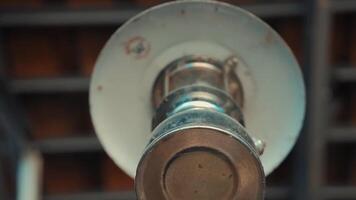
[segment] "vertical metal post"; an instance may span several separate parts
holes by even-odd
[[[5,63],[4,42],[3,30],[1,28],[0,30],[0,76],[2,79],[5,75]]]
[[[14,177],[16,177],[16,169],[18,164],[19,158],[25,148],[27,144],[26,137],[28,132],[27,127],[23,113],[15,99],[10,93],[7,86],[6,81],[5,69],[6,61],[4,55],[4,46],[3,31],[4,30],[0,29],[0,126],[5,137],[8,143],[8,157],[11,162],[11,166],[13,170],[10,172],[15,174]]]
[[[15,169],[17,160],[25,141],[24,139],[26,135],[26,126],[25,119],[21,110],[16,103],[15,99],[8,90],[7,84],[6,82],[7,78],[5,72],[6,61],[5,57],[4,48],[4,33],[0,26],[0,123],[2,130],[9,145],[9,149],[11,154],[10,159],[13,163]]]
[[[30,149],[23,152],[19,161],[17,168],[17,189],[16,200],[37,200],[41,199],[42,172],[43,164],[42,156],[39,151]]]
[[[1,157],[0,159],[0,199],[7,200],[9,199],[7,192],[7,189],[4,176],[4,172],[1,160]]]
[[[9,198],[7,193],[7,189],[5,181],[3,174],[4,173],[2,164],[1,159],[2,159],[0,156],[0,199],[8,200]],[[3,33],[1,29],[0,32],[0,77],[3,77],[4,73],[4,46]],[[0,155],[1,156],[3,156],[4,155]],[[6,142],[8,142],[7,140]]]
[[[330,32],[330,19],[329,0],[313,0],[308,2],[308,12],[306,28],[308,37],[306,43],[308,46],[306,54],[306,67],[307,75],[306,80],[308,88],[308,114],[306,120],[305,134],[304,134],[301,142],[304,147],[305,164],[300,167],[301,173],[305,173],[304,178],[301,178],[297,186],[299,190],[296,195],[296,199],[305,200],[317,200],[322,199],[320,193],[324,182],[323,178],[325,162],[325,135],[328,122],[329,114],[327,107],[329,100],[329,83],[330,73],[328,61],[329,38]]]

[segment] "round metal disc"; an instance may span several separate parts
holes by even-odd
[[[240,61],[236,71],[242,83],[244,94],[244,105],[243,110],[247,131],[252,137],[263,140],[266,144],[266,148],[261,160],[266,174],[272,172],[284,159],[290,151],[296,140],[302,124],[305,110],[305,97],[304,86],[301,73],[297,63],[290,50],[282,39],[267,25],[252,14],[233,6],[224,3],[212,1],[178,1],[164,4],[150,9],[131,19],[114,34],[105,46],[97,61],[90,88],[90,101],[91,113],[96,132],[105,149],[119,167],[133,177],[138,163],[151,136],[151,121],[153,114],[151,103],[151,91],[156,78],[165,66],[178,58],[191,55],[199,55],[211,57],[218,60],[222,60],[235,55]]]
[[[153,199],[158,200],[163,200],[167,199],[174,200],[190,199],[199,200],[237,200],[241,199],[258,200],[263,199],[264,193],[264,174],[257,157],[250,150],[247,146],[234,137],[218,130],[205,127],[203,128],[188,128],[176,131],[164,136],[164,139],[160,140],[153,146],[149,150],[144,156],[139,166],[136,179],[136,190],[138,199],[147,200]]]

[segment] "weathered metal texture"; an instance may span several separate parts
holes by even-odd
[[[153,129],[161,122],[168,117],[179,112],[189,109],[200,108],[210,109],[224,113],[244,124],[243,116],[241,110],[243,93],[241,85],[236,73],[232,70],[238,63],[232,63],[230,59],[224,62],[216,60],[212,58],[196,56],[189,56],[180,58],[168,65],[160,74],[157,79],[153,88],[152,101],[155,112],[152,124]]]
[[[244,125],[244,121],[242,111],[240,107],[236,105],[235,101],[226,93],[222,91],[215,88],[200,86],[193,86],[181,88],[172,93],[166,97],[158,109],[157,109],[152,121],[152,127],[154,128],[161,122],[170,116],[179,112],[190,109],[199,108],[203,108],[208,109],[227,114],[228,115]]]
[[[330,92],[329,87],[331,75],[330,72],[330,64],[328,61],[328,51],[330,43],[330,34],[332,21],[330,13],[331,9],[331,1],[327,0],[314,0],[307,3],[308,9],[307,26],[306,30],[308,47],[306,50],[306,77],[308,89],[308,116],[306,120],[306,125],[305,129],[298,152],[303,162],[300,162],[296,169],[298,169],[297,178],[295,187],[299,189],[294,193],[294,199],[301,200],[319,200],[327,198],[334,198],[327,193],[328,189],[323,192],[322,188],[325,184],[323,176],[325,176],[326,142],[326,133],[330,131],[329,127],[330,113]]]
[[[41,199],[42,189],[42,180],[43,164],[43,160],[42,156],[39,151],[28,148],[23,152],[19,161],[17,172],[17,176],[16,185],[17,191],[16,200],[37,200]]]
[[[150,143],[146,149],[138,167],[136,175],[136,190],[138,199],[143,200],[187,199],[208,200],[220,199],[225,200],[245,199],[258,200],[263,199],[264,193],[265,176],[259,159],[259,155],[252,140],[245,131],[243,127],[237,121],[222,113],[210,110],[198,108],[180,112],[170,117],[161,123],[153,132],[153,137]]]
[[[165,199],[186,199],[207,200],[262,199],[264,191],[264,178],[263,168],[259,160],[259,153],[263,151],[263,146],[258,145],[261,149],[257,150],[253,140],[245,131],[243,127],[244,121],[241,109],[242,103],[242,88],[234,69],[238,63],[238,59],[231,57],[224,62],[208,57],[194,55],[180,58],[169,64],[160,74],[153,88],[153,98],[152,102],[155,110],[152,127],[154,128],[153,137],[138,166],[137,175],[135,180],[138,199],[142,200]]]
[[[113,35],[99,56],[92,79],[90,91],[90,103],[94,126],[100,140],[105,148],[116,164],[133,177],[142,154],[151,137],[151,119],[154,113],[151,102],[153,88],[155,81],[164,68],[175,60],[188,55],[201,55],[219,60],[224,60],[235,55],[239,61],[238,65],[234,70],[241,82],[243,94],[243,106],[242,110],[246,124],[246,129],[253,138],[258,138],[265,142],[266,148],[261,160],[266,174],[271,173],[284,159],[290,151],[296,141],[304,116],[305,101],[303,80],[297,63],[290,50],[281,38],[267,25],[251,14],[236,7],[221,2],[189,0],[172,2],[157,6],[146,11],[131,19]]]
[[[242,108],[243,104],[243,93],[241,83],[238,77],[238,74],[235,73],[235,69],[238,65],[238,58],[232,57],[225,60],[217,60],[211,57],[192,55],[179,58],[168,65],[160,74],[154,84],[152,98],[153,106],[156,110],[159,106],[168,95],[179,89],[195,86],[214,88],[228,94],[237,105]]]

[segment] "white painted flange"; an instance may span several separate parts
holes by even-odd
[[[145,11],[130,20],[115,33],[104,47],[97,61],[90,88],[90,103],[91,113],[96,132],[105,149],[118,166],[131,176],[135,176],[136,167],[151,136],[151,121],[153,113],[151,106],[151,92],[154,81],[160,72],[167,64],[176,59],[188,55],[201,55],[223,60],[232,55],[237,56],[240,60],[237,72],[242,83],[244,91],[244,106],[243,111],[245,118],[247,131],[253,137],[263,140],[266,144],[266,148],[261,160],[266,174],[271,173],[285,158],[295,143],[302,125],[305,109],[305,96],[304,85],[301,72],[295,58],[286,44],[269,26],[253,15],[239,8],[224,3],[212,1],[194,1],[189,0],[166,3]]]

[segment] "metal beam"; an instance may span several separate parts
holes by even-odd
[[[351,66],[345,67],[340,67],[338,66],[333,68],[337,69],[334,72],[334,77],[336,81],[343,82],[356,82],[356,67]]]
[[[4,172],[2,162],[1,156],[0,158],[0,198],[4,200],[9,200],[9,198],[7,190],[8,189],[7,185],[5,181]]]
[[[356,199],[356,187],[354,186],[345,187],[335,186],[324,187],[322,194],[324,195],[322,195],[324,199]]]
[[[87,78],[71,77],[73,78],[52,78],[54,79],[46,78],[40,79],[18,80],[13,80],[9,82],[10,91],[17,94],[36,93],[47,93],[70,92],[85,92],[89,90],[89,86],[90,80]]]
[[[291,3],[279,3],[261,4],[249,5],[241,6],[241,9],[242,8],[249,11],[258,16],[264,18],[284,17],[293,16],[302,16],[305,12],[305,8],[303,4],[301,3],[289,2]]]
[[[34,26],[67,26],[90,25],[113,25],[118,26],[130,18],[143,10],[140,8],[130,7],[128,8],[114,8],[97,10],[79,9],[75,10],[63,9],[29,10],[15,11],[4,11],[0,13],[0,27]],[[290,2],[290,3],[259,4],[242,6],[241,7],[261,17],[271,17],[294,16],[298,16],[304,14],[304,9],[303,4]]]
[[[297,200],[317,200],[322,199],[320,195],[323,181],[325,162],[325,134],[328,123],[329,117],[328,103],[330,94],[329,87],[330,82],[329,65],[327,59],[329,46],[331,21],[329,0],[315,0],[311,1],[307,1],[309,4],[306,28],[309,36],[307,42],[310,45],[306,52],[307,58],[307,89],[307,115],[304,141],[305,147],[305,177],[303,183],[299,183],[300,193],[295,195]]]
[[[17,11],[8,11],[0,13],[0,27],[6,27],[29,26],[67,26],[90,25],[115,25],[117,26],[121,24],[131,17],[143,10],[139,9],[136,9],[114,9],[92,10],[80,10],[58,9],[35,10]]]
[[[330,7],[332,12],[339,13],[352,12],[356,12],[356,1],[352,0],[330,0]]]
[[[50,195],[44,196],[43,200],[84,200],[82,199],[89,200],[135,200],[136,196],[134,192],[88,192],[84,193],[61,195]]]
[[[37,150],[38,148],[40,152],[44,154],[66,153],[83,152],[91,152],[102,151],[102,147],[100,143],[96,137],[92,136],[88,137],[73,137],[67,138],[49,139],[34,141],[32,144]]]
[[[328,140],[331,142],[336,142],[345,143],[356,142],[356,128],[354,127],[340,127],[336,128],[332,128],[328,133]]]
[[[290,189],[287,187],[279,187],[273,186],[275,187],[267,187],[266,192],[266,199],[290,199],[290,194],[291,196]]]

